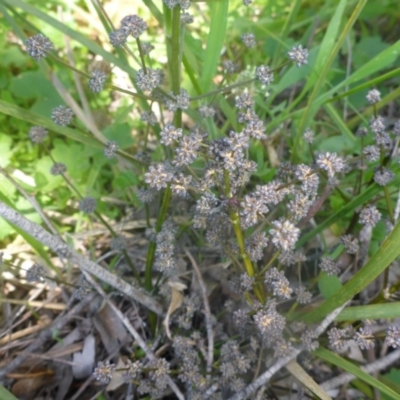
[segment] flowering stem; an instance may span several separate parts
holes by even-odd
[[[263,269],[262,269],[258,275],[261,276],[264,274],[275,261],[277,259],[281,252],[279,251],[277,251],[269,261]]]
[[[245,248],[245,242],[243,233],[240,224],[240,217],[238,211],[235,209],[231,209],[230,214],[230,219],[233,226],[237,242],[239,247],[240,255],[242,257],[247,274],[251,277],[255,277],[255,271],[251,260]],[[254,291],[258,299],[263,303],[265,302],[265,298],[263,289],[261,284],[257,282],[254,285]],[[228,171],[224,170],[224,177],[226,194],[227,198],[231,198],[232,196],[230,183]]]
[[[175,6],[172,11],[172,15],[164,6],[166,26],[170,26],[171,37],[169,38],[167,33],[167,51],[171,82],[172,90],[174,94],[179,94],[180,90],[180,45],[180,6]],[[146,260],[145,277],[145,289],[149,291],[152,289],[152,271],[156,250],[156,242],[151,242],[149,246]],[[157,233],[161,230],[163,224],[166,218],[171,199],[172,192],[169,184],[165,191],[159,216],[158,216],[155,229]],[[174,114],[174,122],[175,127],[180,128],[182,124],[182,112],[179,108]],[[150,313],[149,315],[151,327],[154,333],[156,326],[156,317],[154,313]],[[168,23],[171,16],[171,25]]]

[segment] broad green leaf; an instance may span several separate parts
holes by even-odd
[[[364,381],[373,387],[379,390],[386,395],[391,399],[396,400],[400,400],[400,395],[390,388],[375,378],[370,374],[365,372],[359,367],[332,352],[321,347],[312,353],[316,355],[316,356],[342,369],[351,374]]]

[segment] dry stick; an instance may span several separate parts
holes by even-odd
[[[140,335],[124,315],[114,304],[108,297],[103,290],[94,280],[90,275],[85,272],[83,272],[86,278],[90,284],[94,286],[94,287],[107,303],[115,313],[136,341],[140,347],[145,353],[147,357],[150,361],[155,360],[156,358]],[[168,384],[171,389],[180,400],[185,400],[184,396],[168,374],[167,379]]]
[[[4,379],[5,376],[13,371],[17,368],[34,352],[39,348],[45,344],[45,342],[52,338],[52,332],[60,330],[75,317],[80,315],[85,307],[93,301],[95,294],[93,293],[84,298],[84,299],[71,309],[67,314],[58,316],[51,325],[50,327],[41,332],[37,339],[28,346],[23,353],[19,355],[6,366],[0,370],[0,381]]]
[[[206,368],[209,379],[212,370],[214,350],[214,336],[212,328],[212,324],[210,307],[208,299],[207,292],[201,272],[196,262],[190,252],[185,248],[185,252],[191,262],[197,276],[204,304],[205,313],[206,327],[208,343],[207,368]]]
[[[400,356],[400,348],[379,359],[365,366],[360,367],[361,370],[370,374],[381,370],[386,368],[390,365],[399,360]],[[323,383],[319,384],[321,388],[326,391],[332,389],[348,383],[357,378],[358,377],[348,373],[344,373],[340,375]]]
[[[5,169],[0,166],[0,171],[6,179],[10,181],[10,182],[29,202],[42,219],[52,233],[53,235],[57,236],[58,234],[57,232],[50,221],[44,213],[37,202],[35,198],[27,193],[14,179]]]
[[[276,373],[292,360],[296,358],[304,349],[304,347],[300,347],[299,349],[295,349],[291,355],[289,356],[279,358],[275,363],[254,381],[244,389],[232,396],[229,400],[240,400],[244,399],[248,396],[253,393],[260,387],[267,384],[273,375]],[[319,326],[315,329],[316,337],[320,336],[346,305],[346,303],[335,310],[325,318]]]
[[[55,252],[70,260],[72,262],[77,264],[81,269],[94,275],[101,280],[105,282],[146,307],[158,315],[163,315],[163,308],[159,303],[147,294],[137,289],[120,278],[114,275],[107,270],[70,249],[63,241],[49,233],[40,226],[30,221],[4,203],[0,201],[0,215],[11,223],[17,226],[43,244],[47,246]]]

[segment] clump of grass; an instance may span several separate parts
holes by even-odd
[[[26,52],[50,72],[57,64],[76,72],[94,95],[120,92],[134,99],[143,129],[134,146],[124,148],[117,133],[108,139],[89,121],[64,104],[54,108],[49,117],[54,121],[30,127],[29,139],[52,159],[51,174],[61,178],[73,197],[70,204],[89,221],[102,223],[110,234],[111,254],[117,256],[103,269],[80,256],[66,244],[60,232],[51,235],[0,203],[0,214],[57,253],[64,260],[78,264],[86,278],[73,293],[78,300],[86,297],[92,284],[118,315],[143,352],[129,350],[123,367],[117,367],[116,360],[99,359],[92,376],[107,385],[118,372],[136,393],[162,399],[173,391],[177,398],[223,398],[238,399],[264,391],[290,393],[292,389],[284,383],[281,371],[284,366],[299,380],[300,372],[312,375],[312,363],[322,359],[366,380],[361,370],[353,370],[344,359],[352,345],[370,351],[385,345],[396,349],[399,345],[399,326],[393,323],[373,323],[352,313],[353,305],[363,306],[369,318],[378,320],[381,305],[397,290],[398,282],[389,278],[389,267],[400,252],[397,245],[399,239],[398,206],[393,189],[400,181],[397,162],[400,119],[390,126],[381,113],[385,99],[372,82],[365,96],[365,107],[355,114],[352,128],[340,115],[331,97],[336,89],[326,90],[328,70],[366,2],[359,3],[340,32],[340,21],[344,13],[344,1],[337,6],[317,54],[300,42],[264,56],[272,63],[243,63],[263,49],[256,31],[242,33],[238,58],[228,58],[236,52],[229,47],[220,58],[227,27],[228,1],[212,3],[210,27],[202,58],[187,48],[198,32],[190,27],[202,13],[195,13],[198,8],[185,1],[164,1],[162,12],[151,1],[147,3],[165,37],[165,65],[152,57],[153,43],[141,40],[146,35],[155,40],[156,30],[139,15],[125,15],[116,29],[99,3],[95,4],[106,29],[112,53],[98,53],[128,73],[132,88],[118,87],[102,68],[87,74],[58,57],[59,49],[41,32],[25,40]],[[114,221],[98,210],[103,200],[82,192],[68,175],[68,168],[63,159],[56,159],[45,143],[61,133],[74,138],[72,132],[84,136],[86,144],[99,149],[102,163],[120,167],[136,177],[135,196],[146,221],[144,258],[139,260],[116,231]],[[140,334],[106,296],[111,286],[136,303],[147,326]],[[329,116],[352,146],[328,150],[329,130],[323,128]],[[318,382],[303,382],[306,389],[320,396],[335,371],[328,377],[312,376]],[[346,79],[349,85],[374,72],[375,64],[369,64]],[[376,379],[367,383],[392,397],[395,391]],[[371,283],[383,272],[383,284],[373,296],[367,291]],[[294,358],[303,353],[310,357],[303,367],[293,367]],[[26,275],[40,280],[40,269],[34,267]],[[207,281],[217,282],[218,290],[210,294]],[[335,227],[334,241],[323,229]],[[320,124],[317,110],[327,109]],[[340,322],[340,312],[347,316],[347,326]],[[377,370],[385,369],[392,361],[383,361]],[[107,283],[101,287],[88,273]],[[298,384],[295,389],[301,395],[303,387]],[[130,58],[139,65],[132,69]],[[376,253],[367,254],[375,245]],[[291,99],[285,89],[292,89]]]

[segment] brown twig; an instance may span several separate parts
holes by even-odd
[[[207,368],[207,374],[210,375],[212,370],[213,359],[214,351],[214,336],[212,326],[211,312],[207,294],[207,292],[201,272],[196,262],[190,252],[185,248],[185,252],[191,262],[196,274],[199,284],[204,303],[205,315],[206,327],[208,343]]]

